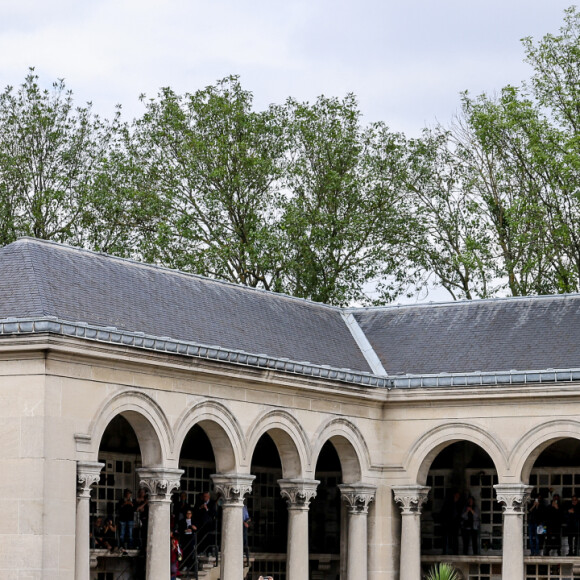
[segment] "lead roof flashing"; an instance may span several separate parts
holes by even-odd
[[[293,374],[342,382],[356,385],[383,388],[392,388],[391,382],[387,378],[364,372],[313,364],[309,362],[295,361],[263,354],[255,354],[232,349],[163,337],[149,335],[139,332],[132,332],[111,327],[103,327],[82,323],[62,320],[52,316],[44,317],[8,318],[0,320],[0,336],[13,335],[31,335],[48,333],[63,336],[74,337],[87,340],[172,354],[195,358],[219,361],[248,367],[268,369]]]
[[[388,373],[385,370],[379,358],[368,339],[360,327],[353,313],[347,309],[341,311],[341,315],[353,337],[371,369],[375,375],[386,377]]]
[[[101,327],[84,323],[72,322],[50,317],[10,318],[0,319],[0,336],[17,335],[52,334],[129,347],[201,359],[218,361],[247,367],[268,369],[291,374],[336,381],[356,385],[392,389],[498,386],[530,384],[542,384],[580,381],[580,368],[558,369],[517,370],[450,374],[446,373],[417,375],[406,375],[385,377],[356,371],[274,357],[263,354],[253,354],[221,347],[148,335],[140,332],[130,332],[111,327]]]

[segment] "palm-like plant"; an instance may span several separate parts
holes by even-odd
[[[426,577],[426,580],[460,580],[457,572],[450,564],[446,563],[441,563],[439,564],[435,564]]]

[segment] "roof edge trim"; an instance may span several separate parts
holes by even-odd
[[[201,359],[214,360],[247,367],[268,369],[292,374],[332,380],[360,386],[403,389],[454,387],[488,387],[518,384],[542,384],[580,381],[580,368],[519,370],[464,373],[451,373],[391,376],[387,377],[356,371],[274,357],[263,354],[253,354],[242,351],[149,335],[139,332],[131,332],[118,329],[62,320],[52,316],[39,317],[13,318],[0,319],[0,337],[10,335],[27,335],[51,333],[63,336],[75,337],[98,342],[143,349]]]
[[[386,377],[388,374],[385,370],[380,360],[368,339],[362,330],[353,314],[347,310],[341,311],[341,315],[347,326],[352,336],[362,353],[373,373],[378,376]]]
[[[517,370],[485,372],[478,371],[471,373],[449,373],[418,375],[404,375],[390,378],[393,388],[402,389],[447,387],[461,387],[500,386],[516,384],[530,384],[571,382],[580,381],[580,367],[570,369],[551,369]]]
[[[140,332],[132,332],[118,329],[114,327],[104,327],[83,323],[66,321],[53,316],[40,317],[10,318],[0,320],[0,336],[11,335],[26,335],[48,333],[79,338],[99,342],[137,348],[202,359],[214,360],[248,367],[261,368],[316,378],[328,379],[361,386],[388,388],[392,387],[391,381],[387,378],[363,372],[304,362],[293,361],[264,354],[257,354],[215,346],[150,335]]]

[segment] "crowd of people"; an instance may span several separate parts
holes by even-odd
[[[179,577],[181,571],[191,569],[197,565],[196,559],[198,555],[212,549],[218,550],[216,545],[212,546],[211,541],[217,541],[211,534],[211,524],[215,521],[217,505],[207,490],[199,495],[193,505],[189,503],[187,493],[181,492],[178,501],[174,503],[171,518],[171,579],[174,580]],[[249,563],[250,557],[248,541],[248,530],[251,521],[248,510],[244,503],[243,510],[243,547],[245,560]]]
[[[194,502],[190,504],[187,492],[181,492],[171,507],[170,543],[171,549],[171,569],[172,579],[178,577],[181,571],[197,566],[197,554],[207,551],[217,550],[213,524],[216,518],[217,505],[208,490],[197,495]],[[128,554],[127,550],[134,549],[146,550],[149,509],[149,498],[145,489],[141,488],[134,500],[132,490],[126,489],[114,512],[105,517],[100,515],[95,517],[90,531],[91,547],[95,549],[105,549],[113,553]],[[248,531],[251,521],[247,506],[243,505],[243,547],[245,560],[249,563],[250,557],[248,541]]]
[[[530,501],[527,512],[528,534],[530,545],[530,552],[532,556],[538,556],[561,555],[563,538],[567,536],[568,544],[568,556],[579,556],[580,512],[580,504],[575,494],[569,503],[562,505],[560,495],[548,490],[548,494],[540,492],[534,495]]]
[[[112,552],[119,552],[126,554],[128,549],[144,549],[146,545],[149,504],[149,499],[145,489],[140,489],[135,500],[131,490],[126,489],[121,500],[118,504],[114,514],[110,514],[105,517],[97,516],[93,523],[90,534],[92,548],[99,549],[106,549]]]
[[[460,534],[462,539],[462,554],[467,555],[471,546],[473,555],[479,554],[479,543],[480,513],[473,496],[469,496],[466,501],[458,491],[456,491],[450,495],[445,503],[441,517],[443,529],[444,554],[459,554],[459,540]]]
[[[193,505],[188,500],[188,496],[186,492],[181,493],[178,500],[172,505],[171,524],[172,570],[192,568],[196,565],[197,553],[205,551],[215,539],[210,537],[211,525],[216,517],[216,502],[211,497],[209,491],[205,491],[197,496]]]
[[[533,556],[561,555],[563,537],[568,539],[568,556],[579,556],[580,526],[580,504],[576,496],[572,496],[571,501],[563,506],[559,495],[551,490],[534,493],[527,507],[527,524],[530,553]],[[471,552],[474,556],[479,554],[480,513],[474,498],[470,496],[465,499],[460,492],[456,491],[448,495],[440,515],[443,531],[443,554],[467,555]],[[460,553],[459,541],[462,540]]]

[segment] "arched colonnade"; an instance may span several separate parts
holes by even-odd
[[[368,512],[375,495],[377,478],[365,440],[354,423],[343,417],[323,415],[317,429],[307,432],[293,413],[280,409],[264,410],[245,430],[226,405],[214,400],[199,401],[171,422],[157,402],[146,394],[135,390],[116,394],[103,404],[84,434],[77,436],[78,467],[77,530],[88,530],[90,487],[100,479],[99,444],[109,423],[120,414],[127,420],[135,432],[141,451],[143,468],[139,472],[140,483],[150,492],[150,518],[148,544],[148,579],[166,577],[169,567],[169,544],[167,540],[171,494],[178,488],[180,479],[179,456],[187,434],[196,426],[202,428],[211,443],[217,471],[212,477],[215,489],[223,498],[222,543],[222,580],[237,580],[242,577],[243,548],[242,537],[242,509],[244,496],[250,492],[254,477],[250,468],[254,449],[264,434],[268,434],[278,449],[282,471],[279,487],[288,507],[287,580],[302,580],[308,577],[308,509],[318,483],[315,478],[317,459],[325,443],[331,441],[340,460],[343,482],[340,488],[343,501],[348,508],[347,578],[367,578]],[[523,518],[532,468],[542,452],[555,442],[570,438],[580,440],[580,420],[545,418],[508,446],[503,438],[476,422],[446,421],[420,434],[404,453],[401,473],[395,482],[384,476],[384,486],[392,488],[394,501],[401,509],[400,580],[418,580],[421,576],[421,512],[429,493],[426,483],[431,464],[441,451],[456,442],[471,442],[488,454],[497,473],[496,497],[503,507],[503,544],[502,577],[518,579],[524,576]],[[76,533],[76,579],[89,579],[89,555],[88,534]]]
[[[117,394],[102,404],[85,434],[76,436],[79,459],[77,463],[77,512],[75,558],[75,579],[88,580],[90,575],[89,535],[90,519],[90,490],[99,480],[103,464],[98,461],[100,443],[107,427],[116,417],[123,416],[134,430],[140,448],[143,467],[137,470],[140,483],[149,492],[149,519],[147,543],[147,580],[168,578],[170,557],[169,533],[171,495],[179,488],[182,471],[179,467],[180,454],[187,435],[196,426],[202,428],[209,440],[215,457],[216,473],[211,476],[215,490],[222,497],[222,517],[221,576],[223,580],[239,580],[243,575],[243,498],[251,492],[253,477],[250,469],[253,452],[262,436],[269,435],[278,449],[283,477],[278,481],[281,495],[286,499],[288,510],[287,580],[303,580],[308,577],[308,511],[310,502],[315,496],[318,483],[314,476],[318,457],[325,443],[332,442],[340,461],[343,482],[339,487],[348,514],[346,571],[349,578],[366,578],[367,530],[367,514],[375,493],[375,487],[366,480],[370,465],[369,453],[363,437],[354,424],[346,419],[337,417],[323,419],[317,430],[310,437],[291,412],[279,409],[264,411],[245,432],[236,418],[223,403],[211,400],[201,401],[185,411],[171,424],[160,405],[145,393],[138,391],[126,391]]]
[[[460,422],[447,422],[430,430],[417,439],[409,450],[404,465],[409,483],[393,486],[394,500],[400,508],[402,517],[400,550],[400,580],[418,580],[421,576],[421,518],[422,508],[427,501],[430,489],[426,484],[430,467],[438,454],[453,443],[462,442],[473,443],[489,455],[497,473],[498,483],[494,486],[497,500],[503,507],[503,543],[502,578],[524,579],[524,544],[523,519],[531,488],[529,484],[532,468],[543,451],[556,442],[570,438],[580,440],[580,421],[570,420],[547,420],[528,431],[508,450],[499,438],[476,424]]]

